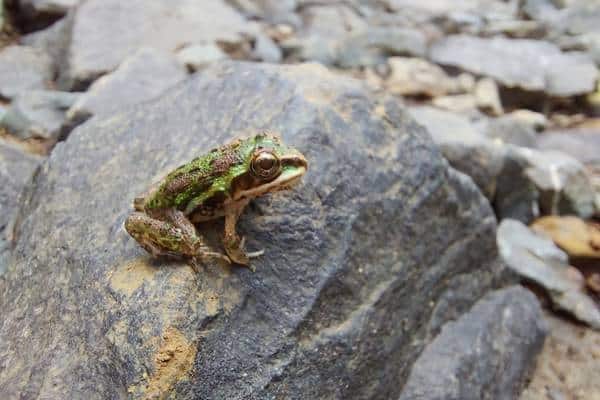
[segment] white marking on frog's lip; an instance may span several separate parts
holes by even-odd
[[[290,170],[284,170],[276,179],[272,181],[251,189],[241,191],[235,194],[235,201],[244,198],[253,198],[277,189],[278,188],[288,188],[299,182],[300,178],[304,175],[307,169],[303,166],[299,166]]]

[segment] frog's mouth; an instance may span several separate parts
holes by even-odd
[[[273,181],[266,182],[254,187],[239,191],[235,197],[236,199],[257,197],[266,193],[271,192],[290,189],[299,183],[302,177],[307,172],[307,161],[302,156],[291,156],[282,158],[281,161],[283,166],[282,171]]]

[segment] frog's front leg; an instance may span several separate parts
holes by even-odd
[[[225,208],[225,226],[223,243],[227,254],[231,260],[241,265],[248,266],[253,270],[253,268],[249,266],[250,258],[257,257],[263,254],[263,250],[246,254],[244,247],[245,240],[238,235],[236,229],[236,225],[240,215],[250,200],[242,200],[227,205]]]
[[[155,256],[183,256],[203,260],[210,258],[218,258],[230,262],[229,258],[222,254],[211,251],[197,233],[192,223],[187,219],[183,213],[175,209],[164,209],[162,210],[155,210],[150,214],[139,212],[132,213],[125,222],[125,230],[133,237],[149,252]]]

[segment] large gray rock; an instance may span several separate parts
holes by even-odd
[[[76,93],[53,91],[28,91],[20,94],[14,99],[3,116],[0,116],[0,126],[5,128],[13,134],[23,139],[26,139],[34,137],[46,139],[57,139],[64,133],[66,117],[65,113],[75,102],[80,94]]]
[[[494,215],[488,203],[468,178],[449,167],[426,134],[400,109],[396,100],[371,96],[358,81],[333,75],[317,65],[291,66],[228,63],[213,66],[156,100],[110,118],[93,118],[76,129],[65,142],[56,147],[36,179],[35,186],[22,207],[19,240],[4,280],[0,282],[0,308],[5,312],[0,329],[0,393],[9,398],[28,392],[45,399],[84,398],[90,399],[159,397],[217,399],[397,398],[404,379],[425,342],[450,317],[459,315],[506,275],[496,256]],[[280,131],[286,142],[299,148],[309,158],[310,170],[299,188],[256,200],[242,216],[238,229],[246,236],[249,249],[265,248],[265,255],[254,262],[255,270],[209,264],[197,275],[183,262],[151,259],[121,228],[134,196],[148,187],[160,173],[235,137],[265,130]],[[214,223],[203,226],[212,244],[217,246]]]
[[[246,21],[238,12],[222,0],[207,0],[200,2],[193,0],[158,0],[149,2],[144,0],[132,0],[124,2],[120,0],[89,0],[77,8],[74,18],[68,55],[68,67],[61,77],[62,84],[69,88],[90,82],[99,76],[114,69],[128,56],[141,47],[148,46],[162,50],[172,52],[189,44],[208,44],[218,41],[236,43],[242,40],[241,34],[253,35],[256,30],[255,26]]]
[[[11,45],[0,50],[0,97],[11,99],[23,91],[35,89],[42,89],[46,88],[52,79],[54,74],[52,61],[44,51],[25,46]]]
[[[187,75],[185,68],[177,62],[175,58],[168,53],[151,48],[141,48],[129,57],[113,72],[104,76],[96,81],[91,86],[68,111],[67,116],[72,121],[82,121],[93,115],[108,115],[129,106],[153,99],[169,88],[185,79]]]
[[[453,35],[436,42],[431,46],[430,56],[433,61],[445,65],[458,67],[470,72],[491,77],[508,87],[518,87],[526,90],[537,91],[544,91],[551,95],[562,96],[571,96],[586,93],[593,91],[598,74],[598,69],[590,58],[581,53],[564,53],[554,44],[538,40],[520,39],[508,39],[500,37],[490,38],[481,38],[464,35]]]
[[[2,189],[0,191],[0,276],[5,272],[7,261],[13,238],[13,227],[17,213],[21,204],[21,194],[41,161],[40,157],[30,155],[17,148],[0,140],[0,186]]]
[[[516,286],[492,292],[476,303],[470,311],[456,321],[447,324],[433,342],[427,346],[413,367],[399,400],[412,400],[416,399],[439,400],[516,399],[525,383],[529,371],[534,365],[537,356],[543,346],[547,329],[539,303],[532,293],[521,287]]]
[[[507,266],[526,280],[534,282],[544,288],[552,300],[555,307],[567,312],[596,329],[600,329],[600,308],[595,304],[594,300],[585,294],[585,284],[583,279],[573,268],[569,267],[567,254],[561,250],[548,238],[537,234],[517,220],[504,219],[498,229],[497,236],[498,248]]]

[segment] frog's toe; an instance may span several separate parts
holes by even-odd
[[[246,254],[245,253],[237,252],[237,254],[229,254],[230,257],[233,262],[240,265],[247,266],[248,266],[250,261]]]
[[[262,249],[260,250],[246,253],[246,255],[249,259],[252,258],[256,258],[261,256],[264,255],[264,249]]]

